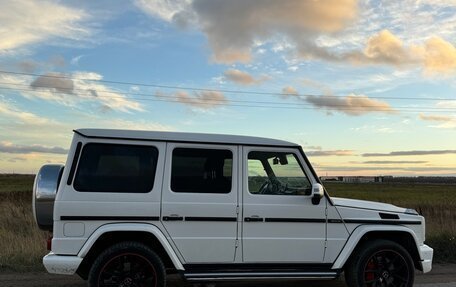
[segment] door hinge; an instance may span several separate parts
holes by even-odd
[[[236,214],[239,214],[239,206],[237,206],[236,209]]]
[[[236,249],[239,245],[239,241],[240,240],[236,239],[235,243],[235,247]]]

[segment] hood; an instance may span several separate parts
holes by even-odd
[[[399,213],[405,213],[407,209],[395,206],[395,205],[377,202],[361,200],[349,199],[343,198],[331,197],[331,198],[336,206],[340,206],[356,208],[369,209],[381,211],[385,211]]]

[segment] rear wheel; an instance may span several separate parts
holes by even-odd
[[[109,286],[130,287],[165,287],[165,269],[163,264],[159,257],[147,246],[137,242],[121,242],[110,247],[103,251],[94,262],[89,274],[89,286],[94,287],[105,287]]]
[[[351,287],[391,287],[395,286],[400,287],[409,287],[413,286],[414,278],[414,265],[410,254],[400,245],[394,242],[385,240],[376,240],[367,242],[360,247],[347,264],[345,274],[347,285]]]

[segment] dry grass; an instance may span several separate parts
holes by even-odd
[[[443,233],[456,234],[456,185],[451,185],[419,184],[415,185],[411,184],[363,184],[341,183],[326,183],[325,186],[332,197],[333,196],[376,201],[388,203],[403,207],[415,209],[426,218],[426,222],[427,234],[430,236]]]
[[[33,183],[33,176],[6,176],[2,175],[0,178],[0,251],[0,270],[30,271],[43,269],[41,262],[42,256],[46,253],[45,240],[47,235],[36,227],[32,213],[31,198],[31,187]]]

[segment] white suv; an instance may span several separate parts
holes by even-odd
[[[88,280],[89,286],[165,286],[167,272],[177,272],[190,281],[248,280],[259,279],[335,279],[344,271],[348,286],[413,286],[415,268],[427,273],[431,270],[433,250],[425,244],[425,220],[413,210],[387,204],[329,197],[300,146],[291,142],[253,137],[203,134],[91,129],[76,130],[65,167],[57,165],[44,165],[38,173],[34,187],[34,212],[39,228],[52,232],[53,237],[49,244],[50,253],[44,257],[43,262],[48,272],[58,274],[77,274]]]

